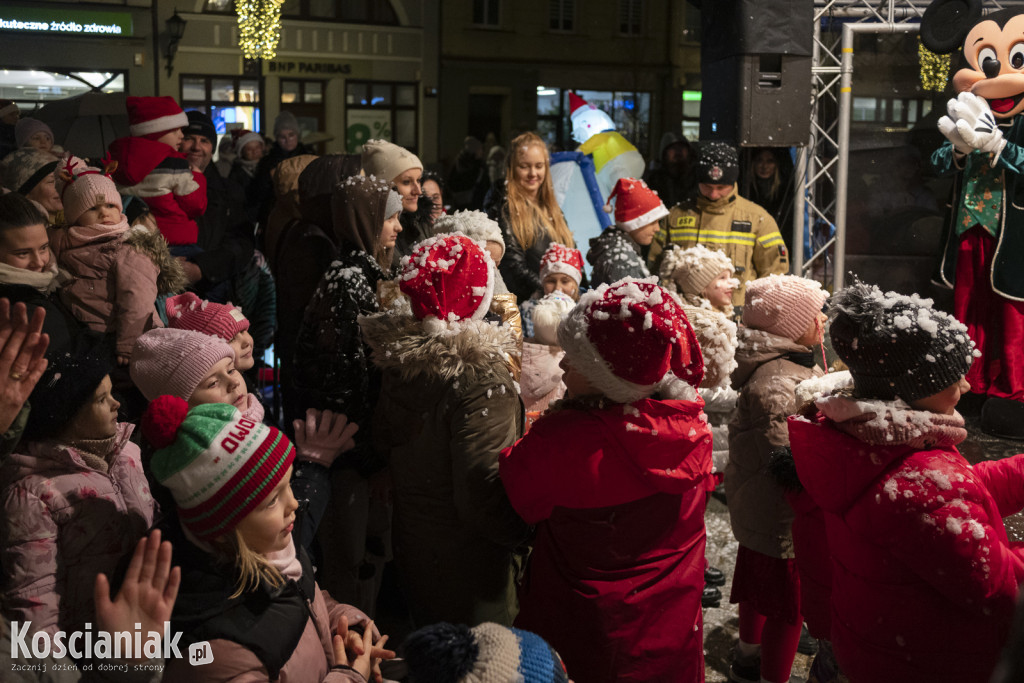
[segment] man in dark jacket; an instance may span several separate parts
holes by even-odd
[[[246,268],[252,260],[254,249],[254,227],[245,217],[245,200],[243,191],[233,182],[222,177],[211,162],[217,135],[211,119],[204,112],[188,111],[189,125],[183,129],[184,137],[181,147],[191,165],[204,174],[207,182],[207,211],[196,221],[199,227],[198,246],[203,250],[187,258],[183,264],[192,286],[200,296],[221,303],[226,303],[229,296],[231,279]]]

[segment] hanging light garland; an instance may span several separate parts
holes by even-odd
[[[274,59],[280,38],[281,24],[281,7],[284,0],[236,0],[235,4],[239,29],[239,45],[246,59]]]
[[[931,52],[926,48],[918,36],[918,53],[920,68],[920,78],[923,89],[940,92],[945,88],[949,74],[951,59],[950,55],[942,55]]]

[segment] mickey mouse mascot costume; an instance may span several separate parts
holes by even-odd
[[[922,17],[921,40],[928,49],[941,55],[960,51],[960,65],[954,60],[953,86],[958,95],[947,103],[947,115],[940,118],[937,125],[948,141],[932,154],[932,163],[941,175],[959,174],[940,272],[942,281],[954,290],[954,316],[966,325],[980,352],[967,375],[973,396],[968,402],[981,403],[981,428],[990,434],[1024,440],[1024,113],[1024,9],[1003,10],[982,17],[982,0],[935,0]]]

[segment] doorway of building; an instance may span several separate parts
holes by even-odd
[[[467,134],[473,136],[482,142],[486,139],[487,133],[491,133],[500,141],[503,135],[503,112],[505,104],[505,95],[497,94],[474,94],[469,94],[468,117],[469,124]]]

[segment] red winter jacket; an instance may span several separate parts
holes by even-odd
[[[172,149],[166,144],[139,137],[123,137],[112,142],[109,147],[110,155],[119,163],[113,176],[123,194],[138,196],[148,205],[161,233],[171,246],[196,244],[198,238],[198,226],[194,219],[204,214],[207,206],[207,192],[205,175],[192,171],[184,155]]]
[[[808,493],[824,511],[833,565],[831,634],[837,661],[852,683],[899,681],[903,683],[981,683],[988,680],[1010,627],[1018,583],[1024,579],[1024,563],[1020,547],[1011,547],[1001,518],[1024,507],[1024,456],[980,463],[972,468],[953,446],[919,449],[906,445],[874,446],[840,431],[821,415],[813,422],[796,417],[789,418],[790,441],[800,480]]]
[[[500,474],[512,505],[527,522],[539,525],[521,594],[521,609],[515,625],[543,635],[562,656],[570,677],[579,683],[622,681],[704,681],[700,595],[703,587],[705,480],[711,473],[711,434],[701,412],[703,402],[643,399],[632,404],[588,409],[563,408],[543,415],[526,436],[501,454]]]
[[[792,531],[795,558],[800,579],[800,610],[811,635],[818,639],[830,640],[831,600],[832,571],[828,537],[823,512],[805,491],[787,492],[786,497],[794,512]]]

